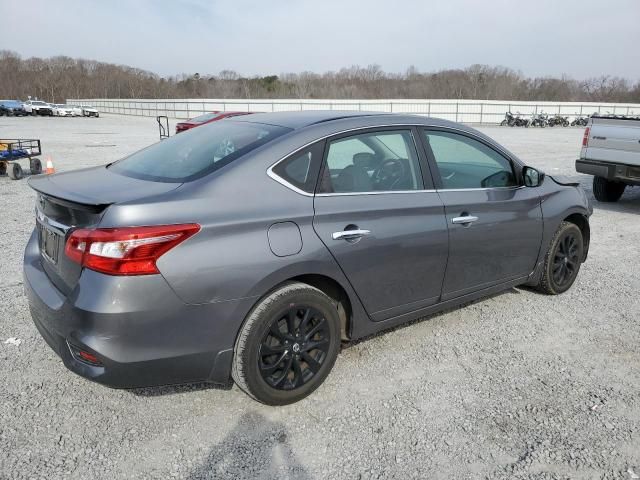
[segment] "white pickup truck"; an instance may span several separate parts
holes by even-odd
[[[584,133],[580,157],[576,162],[576,172],[594,175],[593,190],[595,198],[602,202],[615,202],[619,200],[627,186],[640,185],[640,117],[600,116],[592,116]]]

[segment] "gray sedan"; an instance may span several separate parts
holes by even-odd
[[[254,114],[220,121],[185,132],[109,165],[47,176],[31,177],[30,186],[37,191],[36,227],[27,245],[24,260],[25,284],[33,319],[42,336],[73,372],[106,385],[125,388],[205,381],[226,384],[233,382],[258,401],[273,405],[288,404],[307,396],[321,384],[335,363],[342,340],[354,340],[521,284],[551,295],[569,290],[588,254],[591,208],[581,187],[543,174],[476,130],[456,123],[423,117],[354,112],[314,112]]]

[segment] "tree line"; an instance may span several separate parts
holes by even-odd
[[[263,76],[245,77],[232,70],[223,70],[217,75],[186,74],[164,77],[138,68],[90,60],[60,56],[48,58],[23,58],[15,52],[2,50],[0,54],[0,98],[25,99],[29,96],[54,103],[64,102],[68,98],[198,98],[269,99],[289,98],[304,99],[473,99],[496,100],[623,102],[640,103],[640,82],[607,75],[577,81],[567,76],[531,78],[511,69],[499,66],[473,65],[464,69],[450,69],[427,73],[410,66],[404,73],[386,73],[379,65],[355,66],[324,73],[305,72]]]

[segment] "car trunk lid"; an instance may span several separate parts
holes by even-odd
[[[36,225],[42,265],[49,278],[60,291],[67,295],[73,290],[81,273],[81,266],[67,257],[64,252],[66,241],[71,233],[78,228],[92,228],[98,226],[103,215],[110,205],[127,202],[168,192],[179,187],[180,183],[162,183],[135,179],[114,173],[103,167],[98,167],[49,176],[32,177],[29,182],[30,186],[38,192],[36,207]]]

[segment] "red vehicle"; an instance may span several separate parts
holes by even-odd
[[[176,134],[189,129],[226,118],[236,116],[251,114],[254,112],[224,111],[213,111],[176,124]]]

